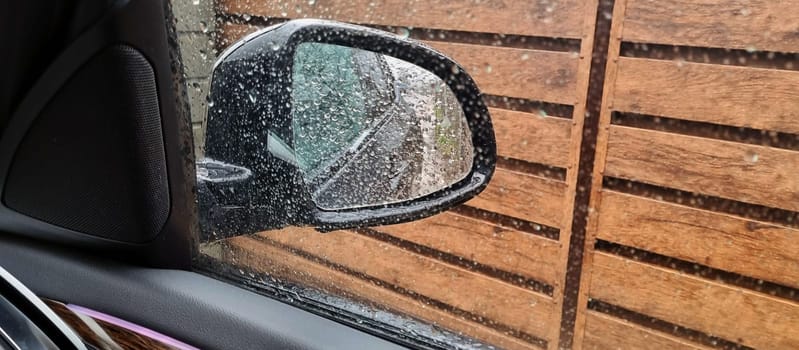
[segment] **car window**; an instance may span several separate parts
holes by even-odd
[[[249,33],[296,18],[319,18],[363,25],[421,42],[456,60],[481,88],[495,134],[499,161],[489,186],[478,197],[442,213],[413,223],[332,231],[290,226],[268,231],[238,235],[201,244],[196,265],[197,270],[406,345],[432,348],[589,349],[706,348],[799,348],[799,254],[799,122],[799,22],[798,1],[676,0],[520,1],[296,0],[192,0],[174,3],[189,86],[198,159],[202,159],[208,77],[217,54]],[[390,58],[331,45],[303,44],[317,54],[294,56],[303,68],[292,72],[294,98],[306,102],[295,109],[294,142],[274,141],[286,159],[296,158],[308,175],[325,177],[326,160],[337,158],[401,103],[414,103],[404,86],[419,84],[436,91],[435,142],[414,150],[438,173],[461,170],[455,160],[474,156],[451,141],[470,127],[445,118],[448,107],[458,102],[440,86],[404,76]],[[389,175],[375,173],[373,182],[360,180],[351,194],[366,193]],[[330,209],[348,209],[350,196],[326,199]],[[430,161],[430,146],[450,157]]]

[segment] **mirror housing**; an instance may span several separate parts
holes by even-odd
[[[312,226],[322,231],[407,222],[430,216],[467,201],[482,191],[492,176],[496,160],[495,138],[488,110],[475,83],[462,67],[442,54],[420,43],[375,29],[323,20],[294,20],[267,28],[246,37],[228,48],[217,61],[212,74],[206,125],[205,158],[198,161],[198,191],[202,240],[207,241],[289,226]],[[462,108],[471,136],[472,156],[471,169],[463,179],[421,197],[382,204],[342,209],[326,210],[315,204],[310,189],[294,156],[292,122],[292,69],[298,45],[311,42],[335,45],[370,51],[411,63],[433,74],[445,82]]]

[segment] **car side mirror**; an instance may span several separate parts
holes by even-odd
[[[320,20],[294,20],[253,33],[227,49],[215,64],[212,76],[206,124],[205,158],[198,160],[198,189],[201,226],[204,241],[288,226],[313,226],[321,231],[406,222],[430,216],[470,199],[484,189],[493,174],[496,160],[496,147],[490,117],[477,86],[463,68],[440,53],[420,43],[371,28]]]

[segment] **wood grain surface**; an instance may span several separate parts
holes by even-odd
[[[603,191],[602,205],[599,211],[598,237],[602,239],[732,272],[797,288],[799,283],[799,230],[714,212],[611,191]]]
[[[681,338],[657,331],[595,311],[589,310],[586,312],[585,341],[582,348],[592,350],[630,350],[647,349],[670,350],[682,349],[689,350],[708,350],[712,348],[690,342]]]
[[[343,266],[352,271],[369,276],[479,316],[542,338],[546,337],[552,313],[552,299],[548,296],[452,265],[349,231],[336,231],[322,235],[310,229],[285,229],[260,233],[261,237],[301,251],[329,262]]]
[[[425,43],[447,55],[463,66],[477,83],[483,93],[572,105],[575,101],[575,87],[578,58],[572,53],[455,43],[436,41],[425,41]],[[247,34],[256,31],[259,27],[227,23],[222,26],[222,41],[228,44],[232,43]]]
[[[540,349],[534,345],[490,327],[443,310],[411,296],[395,292],[373,282],[356,277],[293,254],[285,250],[248,237],[237,237],[227,241],[229,248],[225,252],[225,259],[246,268],[266,273],[277,278],[315,288],[334,294],[364,302],[383,310],[388,310],[419,318],[438,326],[459,331],[469,336],[503,348],[517,350]]]
[[[306,0],[273,1],[251,0],[221,0],[218,7],[224,12],[234,14],[246,14],[255,16],[289,18],[321,18],[365,24],[430,28],[436,29],[571,38],[579,38],[581,33],[581,16],[574,16],[582,11],[583,3],[579,0],[523,1],[490,0],[477,2],[468,0],[356,0],[347,1],[325,0],[310,1]]]
[[[799,207],[799,152],[740,143],[730,142],[620,126],[611,126],[605,175],[632,180],[750,203],[797,211]]]
[[[663,1],[641,0],[630,0],[627,5],[625,16],[623,38],[627,41],[657,43],[677,45],[720,47],[740,49],[794,52],[799,52],[799,0],[673,0]]]
[[[496,108],[489,108],[490,113],[497,141],[498,155],[536,163],[566,168],[570,163],[569,157],[570,147],[571,121],[567,119],[551,117]]]
[[[799,316],[799,304],[764,294],[681,273],[676,271],[639,262],[601,252],[595,252],[590,294],[592,298],[695,330],[714,335],[730,341],[757,348],[780,349],[796,349],[799,345],[799,333],[795,331]]]
[[[631,112],[751,128],[799,133],[799,71],[790,71],[661,60],[620,57],[618,72],[612,106],[616,111]]]
[[[564,104],[575,104],[575,99],[578,56],[571,53],[492,46],[442,42],[438,41],[424,41],[429,45],[455,60],[471,75],[483,93]]]
[[[799,304],[774,296],[593,250],[596,238],[799,289],[797,229],[602,189],[603,178],[614,177],[792,211],[799,211],[799,152],[610,124],[613,111],[799,134],[799,73],[787,64],[780,70],[703,63],[620,57],[621,42],[692,46],[695,52],[704,53],[702,47],[736,49],[767,56],[760,51],[799,52],[799,0],[615,0],[605,80],[589,81],[593,27],[597,17],[612,14],[579,12],[597,8],[594,1],[361,0],[340,2],[329,0],[274,2],[259,0],[220,0],[222,12],[275,19],[314,17],[371,25],[439,29],[444,41],[452,31],[582,39],[580,54],[440,41],[425,41],[463,65],[485,93],[575,106],[571,121],[491,107],[500,156],[567,169],[566,182],[500,168],[488,188],[467,205],[562,230],[559,242],[454,213],[446,213],[413,223],[375,228],[387,235],[556,286],[552,298],[440,260],[406,243],[401,247],[353,232],[319,233],[292,229],[260,234],[259,239],[235,238],[230,242],[237,261],[292,280],[359,299],[368,300],[505,348],[521,349],[533,346],[501,331],[420,301],[421,296],[550,341],[549,349],[556,348],[561,324],[562,286],[570,253],[583,247],[565,247],[570,241],[573,204],[589,84],[604,84],[589,213],[575,331],[575,348],[606,349],[707,349],[685,339],[585,308],[590,297],[753,348],[799,349]],[[227,23],[222,26],[222,41],[228,43],[258,27]],[[303,251],[301,257],[276,246]],[[330,264],[344,266],[351,274],[331,268]],[[399,287],[405,294],[369,279]],[[722,49],[706,50],[724,56]]]
[[[432,248],[505,271],[511,272],[550,284],[558,284],[558,275],[553,263],[557,258],[560,247],[560,242],[492,223],[460,215],[450,212],[446,212],[423,220],[403,224],[377,227],[376,230],[404,240]]]
[[[505,169],[497,168],[489,185],[481,194],[469,201],[468,205],[525,220],[553,227],[561,227],[566,186],[564,182],[545,178]]]

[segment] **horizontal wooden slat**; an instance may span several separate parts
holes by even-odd
[[[494,129],[497,140],[498,155],[532,162],[566,168],[569,164],[569,149],[571,129],[571,121],[563,118],[544,117],[534,114],[520,112],[496,108],[489,108]]]
[[[483,93],[565,104],[575,104],[576,91],[576,75],[579,58],[569,53],[467,44],[425,41],[431,46],[452,58],[466,69],[468,73],[472,76]]]
[[[614,110],[662,116],[743,127],[798,133],[799,101],[796,94],[799,89],[799,72],[744,67],[621,57],[618,63],[618,73],[612,106]]]
[[[598,312],[589,310],[586,314],[585,335],[583,349],[592,350],[629,350],[648,349],[669,350],[673,349],[706,350],[712,349],[668,334],[653,330]]]
[[[603,191],[599,213],[598,238],[610,241],[740,274],[799,288],[799,230],[782,227],[771,224],[693,208],[616,192]]]
[[[795,303],[738,287],[734,287],[659,267],[596,251],[592,271],[590,297],[692,329],[756,348],[781,349],[796,349],[799,345],[799,334],[796,330],[796,325],[799,321],[799,305]]]
[[[497,168],[491,181],[486,189],[475,198],[469,201],[468,205],[549,226],[558,228],[562,227],[562,218],[566,187],[564,182],[554,180],[505,169]]]
[[[283,250],[247,237],[239,237],[228,240],[224,260],[229,262],[268,274],[274,277],[350,298],[363,301],[375,305],[379,308],[392,310],[398,313],[421,319],[444,328],[459,332],[496,346],[509,349],[539,349],[533,345],[491,328],[444,311],[408,296],[393,292],[375,284],[300,257]]]
[[[349,231],[340,231],[324,234],[305,229],[282,229],[258,234],[265,238],[292,247],[355,271],[439,301],[544,339],[548,337],[554,306],[553,301],[550,297],[473,272]]]
[[[424,42],[451,57],[466,69],[477,83],[483,93],[565,104],[573,104],[576,92],[576,75],[578,58],[568,53],[536,50],[431,41]],[[258,29],[257,27],[227,23],[222,26],[222,41],[228,45],[241,37]]]
[[[249,34],[263,28],[260,26],[229,23],[224,23],[220,25],[218,41],[219,49],[223,50],[227,47]]]
[[[583,2],[579,0],[479,2],[467,0],[353,0],[349,1],[323,0],[264,1],[260,0],[221,0],[219,6],[222,11],[233,14],[244,14],[267,17],[292,18],[319,18],[375,25],[419,27],[438,29],[553,37],[580,38],[582,31],[581,12],[583,8]]]
[[[799,152],[760,146],[618,126],[610,126],[605,175],[628,179],[746,202],[795,211],[799,209]]]
[[[742,1],[720,0],[673,0],[667,1],[629,0],[626,7],[623,30],[623,40],[680,45],[718,47],[793,52],[799,52],[799,0],[750,0]]]
[[[469,259],[482,264],[518,274],[551,284],[556,284],[558,279],[555,268],[560,246],[559,242],[476,219],[448,212],[422,220],[404,224],[378,227],[377,230],[405,240]]]

